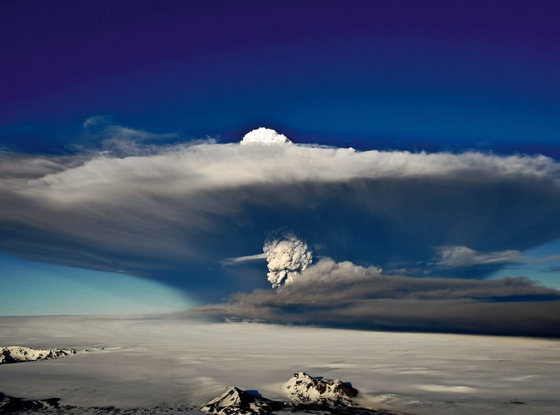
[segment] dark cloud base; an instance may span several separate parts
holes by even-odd
[[[351,305],[334,309],[327,309],[307,306],[263,307],[248,309],[241,308],[235,304],[203,307],[188,313],[189,316],[219,320],[237,320],[296,325],[310,325],[339,328],[390,331],[453,333],[560,338],[560,301],[486,302],[409,301],[403,300],[371,300],[357,302]]]
[[[445,278],[419,278],[381,275],[377,269],[359,267],[348,262],[338,263],[325,259],[305,271],[299,280],[278,290],[256,290],[248,294],[237,294],[224,303],[199,307],[188,314],[199,318],[248,320],[285,324],[305,324],[344,328],[376,330],[412,331],[551,337],[560,337],[560,291],[540,286],[524,278],[508,278],[488,281]]]
[[[57,206],[7,194],[2,204],[4,219],[0,218],[0,247],[2,251],[42,261],[113,271],[123,271],[132,275],[157,279],[179,288],[195,289],[209,279],[226,288],[221,294],[259,287],[259,279],[246,286],[236,286],[220,263],[222,259],[261,252],[264,238],[272,231],[290,231],[307,241],[315,254],[362,264],[376,264],[388,270],[406,268],[413,275],[439,275],[475,278],[486,277],[504,264],[489,264],[461,269],[440,269],[430,262],[437,253],[436,246],[463,245],[483,251],[522,250],[534,247],[560,237],[560,193],[554,184],[547,181],[495,181],[471,179],[426,178],[391,180],[355,180],[344,183],[311,182],[244,186],[201,191],[193,198],[184,196],[164,197],[147,190],[144,194],[133,194],[121,201],[118,194],[110,204],[93,201],[77,206]]]

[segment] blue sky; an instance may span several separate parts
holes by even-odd
[[[2,72],[2,139],[5,145],[25,151],[62,152],[74,141],[83,120],[93,115],[110,115],[125,126],[159,132],[178,132],[183,137],[221,136],[224,141],[236,141],[249,129],[264,123],[308,142],[364,147],[462,150],[466,148],[547,153],[558,158],[556,142],[560,129],[558,97],[560,93],[556,2],[428,2],[321,2],[269,2],[265,5],[243,0],[235,3],[169,2],[164,8],[151,1],[93,5],[83,2],[61,2],[47,7],[39,1],[3,4],[2,46],[8,53]]]
[[[480,280],[520,276],[558,290],[560,242],[558,163],[560,159],[560,34],[557,23],[560,5],[553,1],[352,1],[228,1],[114,2],[61,1],[54,4],[28,0],[0,4],[0,48],[5,51],[0,73],[0,281],[13,287],[0,310],[0,314],[135,313],[169,311],[224,299],[235,293],[268,288],[265,260],[230,262],[235,258],[260,254],[265,240],[292,234],[306,241],[315,256],[365,267],[380,266],[387,275]],[[237,145],[245,133],[262,125],[284,134],[296,145],[260,150]],[[357,149],[354,153],[326,149]]]
[[[181,311],[196,304],[184,294],[153,281],[131,277],[127,275],[75,268],[32,261],[6,255],[0,255],[3,289],[0,293],[0,315],[40,315],[63,314],[68,315],[91,314],[111,314],[115,315],[128,314],[159,313]]]

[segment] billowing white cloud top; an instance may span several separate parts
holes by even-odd
[[[283,239],[274,240],[265,242],[263,249],[266,256],[267,264],[269,272],[267,274],[268,280],[272,285],[275,288],[292,283],[312,262],[312,255],[306,243],[300,240],[293,235],[288,235]]]
[[[264,144],[268,145],[273,144],[290,144],[292,143],[286,136],[275,131],[276,130],[260,127],[249,132],[244,136],[240,143],[241,145],[254,144]]]

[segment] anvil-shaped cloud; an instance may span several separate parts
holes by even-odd
[[[262,272],[244,270],[242,276],[223,264],[223,260],[258,253],[270,232],[289,231],[306,241],[317,256],[327,256],[339,261],[377,265],[388,271],[418,275],[433,275],[483,277],[502,266],[506,261],[478,261],[485,253],[520,252],[560,237],[560,163],[543,156],[514,155],[504,156],[474,152],[457,154],[396,151],[369,151],[290,144],[286,137],[270,130],[256,130],[255,140],[278,145],[219,144],[212,140],[175,145],[153,145],[131,149],[131,141],[114,153],[108,148],[61,157],[5,153],[0,156],[0,250],[38,260],[99,269],[124,271],[132,275],[155,278],[186,289],[203,299],[218,298],[235,291],[267,286]],[[441,247],[466,247],[471,250],[469,267],[450,267],[449,255],[442,257]],[[107,130],[116,134],[123,129],[114,128]],[[114,145],[119,136],[109,138]]]

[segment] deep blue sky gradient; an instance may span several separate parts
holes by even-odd
[[[82,1],[6,1],[0,7],[0,48],[4,53],[0,69],[0,145],[26,152],[64,152],[77,141],[83,121],[91,115],[109,115],[123,125],[159,132],[179,132],[181,139],[210,135],[235,142],[249,129],[264,123],[307,142],[365,148],[391,148],[435,151],[443,149],[455,151],[471,148],[501,152],[539,152],[559,158],[560,114],[560,3],[552,1],[390,1],[263,1],[169,1],[90,2]]]

